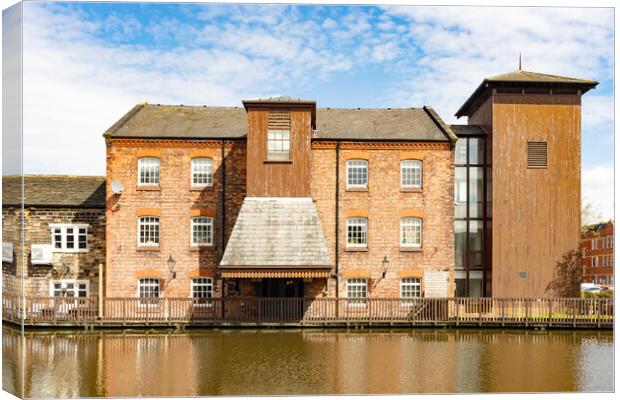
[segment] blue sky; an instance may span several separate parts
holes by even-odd
[[[101,134],[137,102],[241,106],[241,99],[282,94],[316,99],[319,107],[406,107],[432,105],[446,122],[457,122],[453,114],[484,77],[516,70],[519,51],[523,54],[523,66],[526,70],[598,80],[601,85],[583,98],[582,169],[584,200],[594,204],[604,217],[611,217],[613,190],[613,9],[475,7],[255,5],[125,3],[29,3],[24,4],[24,120],[25,172],[40,173],[105,174],[105,151]]]

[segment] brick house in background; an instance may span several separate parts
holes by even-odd
[[[587,226],[583,228],[581,240],[582,260],[583,273],[582,278],[582,282],[592,283],[600,285],[614,286],[614,225],[612,220],[608,222],[596,224]]]
[[[4,176],[2,182],[3,250],[2,256],[3,278],[3,292],[8,293],[20,293],[23,284],[23,293],[28,296],[67,296],[84,297],[98,295],[99,265],[105,263],[105,177],[25,175],[23,179],[24,198],[23,203],[24,243],[21,249],[20,228],[22,176]]]

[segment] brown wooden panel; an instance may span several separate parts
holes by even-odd
[[[258,107],[249,107],[248,112],[247,167],[247,196],[252,197],[310,197],[310,185],[311,119],[311,108],[290,108],[291,143],[290,152],[290,161],[267,161],[267,140],[268,110],[278,111],[278,108]]]
[[[580,228],[580,97],[575,95],[516,95],[498,94],[493,97],[492,120],[492,149],[494,162],[492,168],[493,204],[493,249],[493,297],[536,297],[551,296],[544,291],[552,279],[555,265],[565,252],[579,248]],[[527,168],[528,154],[527,150],[528,142],[547,142],[547,168]],[[526,277],[520,277],[520,272],[524,272]]]

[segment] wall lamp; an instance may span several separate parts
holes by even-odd
[[[383,268],[382,275],[382,279],[385,279],[389,265],[389,261],[387,257],[387,255],[385,255],[383,261],[382,260]]]
[[[176,279],[176,271],[174,271],[174,267],[176,263],[176,262],[172,257],[170,254],[168,258],[167,261],[166,260],[171,276],[172,274],[172,279]]]

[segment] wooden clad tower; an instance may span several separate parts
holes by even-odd
[[[467,116],[469,125],[481,125],[487,132],[487,159],[490,166],[490,187],[487,193],[492,197],[492,224],[485,247],[491,262],[491,273],[486,274],[492,297],[549,297],[554,295],[545,289],[554,276],[555,265],[566,253],[579,248],[580,234],[580,161],[581,95],[597,86],[598,82],[530,72],[519,69],[513,72],[485,79],[458,111],[456,117]]]

